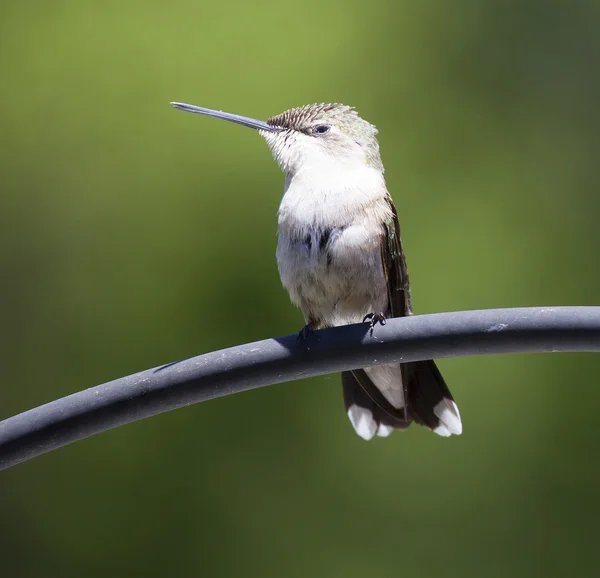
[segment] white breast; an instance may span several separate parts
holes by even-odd
[[[383,175],[377,170],[363,166],[356,170],[336,170],[330,166],[330,171],[299,172],[286,182],[286,189],[278,214],[278,236],[277,261],[282,282],[290,294],[291,300],[302,309],[307,322],[312,322],[319,326],[333,326],[361,321],[367,313],[384,310],[387,305],[387,292],[381,260],[381,239],[384,221],[391,217]]]

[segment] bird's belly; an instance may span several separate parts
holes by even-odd
[[[292,238],[280,232],[277,253],[277,260],[282,283],[288,291],[293,302],[303,310],[306,321],[316,327],[333,326],[361,322],[366,314],[381,311],[386,312],[388,299],[380,252],[379,237],[361,225],[352,227],[318,230],[306,234],[301,238]]]

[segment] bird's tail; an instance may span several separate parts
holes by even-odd
[[[366,439],[371,439],[374,435],[387,436],[395,429],[405,429],[414,421],[443,436],[458,435],[462,433],[462,425],[458,408],[445,382],[433,360],[403,364],[399,366],[390,366],[387,371],[375,371],[371,368],[355,370],[342,373],[344,400],[349,418],[358,435]]]

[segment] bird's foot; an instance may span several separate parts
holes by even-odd
[[[302,328],[298,334],[297,341],[302,341],[305,345],[307,350],[310,350],[310,341],[313,340],[319,341],[319,338],[315,335],[315,331],[311,324],[307,324]]]
[[[381,324],[382,326],[386,324],[386,318],[383,312],[376,312],[374,313],[370,313],[365,316],[363,320],[363,323],[369,320],[370,322],[370,335],[373,336],[373,329],[377,323]]]

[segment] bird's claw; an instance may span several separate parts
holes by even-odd
[[[382,326],[386,324],[386,318],[383,312],[377,312],[373,313],[368,313],[363,319],[363,323],[370,320],[370,334],[372,337],[374,328],[377,323],[382,324]]]
[[[297,337],[297,341],[303,341],[305,345],[307,350],[310,350],[310,346],[309,341],[313,339],[319,340],[318,336],[315,335],[315,331],[311,325],[307,324],[299,332]]]

